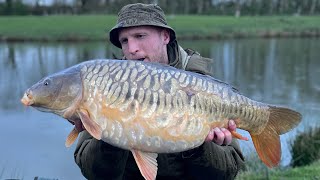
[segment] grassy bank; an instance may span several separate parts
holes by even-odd
[[[176,31],[179,39],[221,38],[230,37],[237,37],[294,36],[320,36],[320,16],[304,16],[300,17],[288,16],[275,16],[253,17],[243,17],[237,18],[229,16],[168,16],[167,19],[169,23]],[[116,16],[98,15],[82,15],[78,16],[64,15],[58,15],[54,16],[0,16],[0,39],[5,40],[103,40],[107,39],[107,33],[114,25],[116,20]]]
[[[277,180],[281,179],[286,180],[284,179],[297,180],[303,179],[306,180],[315,180],[320,179],[320,161],[318,161],[310,165],[295,168],[281,169],[272,170],[256,173],[258,172],[244,172],[240,173],[236,179],[237,180],[251,180],[264,179]]]

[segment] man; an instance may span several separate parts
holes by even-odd
[[[201,57],[197,52],[190,50],[184,51],[178,44],[176,40],[175,31],[166,23],[165,16],[162,10],[159,6],[150,4],[139,4],[130,4],[122,8],[118,14],[119,18],[116,25],[110,32],[110,41],[116,46],[122,49],[124,55],[124,59],[137,60],[167,64],[174,67],[204,74],[210,74],[208,66],[213,60]],[[235,130],[236,126],[232,120],[229,120],[229,129],[221,128],[216,128],[211,130],[207,137],[205,142],[199,147],[185,152],[168,154],[159,154],[157,159],[158,163],[158,170],[157,179],[234,179],[237,173],[244,165],[244,160],[237,141],[233,140],[230,132]],[[85,177],[89,179],[142,179],[141,174],[130,151],[120,149],[112,146],[102,141],[98,141],[90,136],[87,131],[83,131],[80,136],[78,144],[75,153],[75,160]]]

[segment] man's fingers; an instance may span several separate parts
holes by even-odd
[[[221,128],[221,130],[224,134],[224,138],[223,145],[229,145],[230,144],[232,140],[232,136],[231,132],[227,129],[223,128]]]
[[[235,120],[229,120],[228,123],[228,128],[219,128],[217,127],[213,129],[211,129],[205,140],[206,141],[212,141],[219,145],[229,145],[232,141],[232,136],[231,131],[236,131],[236,125],[234,121]]]
[[[214,137],[214,132],[212,128],[209,132],[209,133],[206,138],[205,141],[212,141]]]
[[[212,141],[219,145],[222,145],[224,141],[225,137],[224,133],[220,130],[222,129],[216,127],[216,128],[213,129],[214,136]]]
[[[235,120],[229,120],[228,125],[228,126],[229,131],[235,131],[236,129],[236,125],[234,121]]]

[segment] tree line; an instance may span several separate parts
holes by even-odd
[[[46,4],[44,0],[35,0],[34,3],[27,3],[21,0],[6,0],[1,2],[0,3],[0,15],[37,15],[60,14],[115,14],[126,4],[139,2],[144,3],[156,3],[164,10],[166,14],[183,14],[206,15],[232,15],[237,16],[276,15],[316,15],[320,14],[320,0],[71,0],[53,0],[51,4]]]

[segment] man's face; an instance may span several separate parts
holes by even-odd
[[[126,59],[135,60],[140,60],[148,62],[156,62],[161,63],[168,64],[168,60],[167,49],[166,45],[169,43],[170,39],[169,33],[167,30],[154,27],[150,26],[139,26],[135,27],[123,28],[119,33],[119,40],[121,44],[123,53]]]

